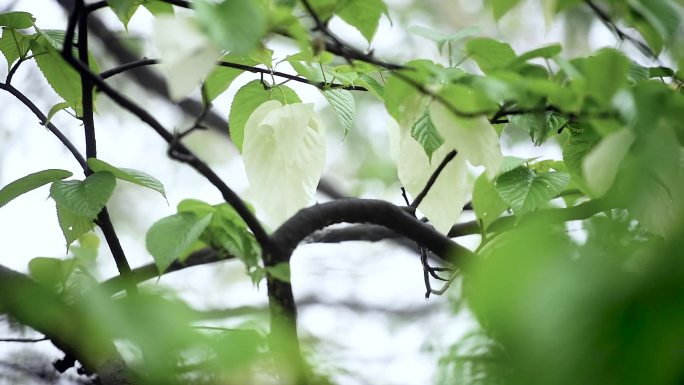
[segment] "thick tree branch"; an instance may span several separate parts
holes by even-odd
[[[82,312],[78,308],[64,304],[50,291],[24,275],[0,265],[0,308],[22,323],[43,334],[52,341],[55,346],[67,354],[79,360],[87,371],[98,374],[102,383],[108,385],[122,385],[133,384],[133,374],[129,372],[113,344],[105,338],[100,338],[98,333],[86,322]]]

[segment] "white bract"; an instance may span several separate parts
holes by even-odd
[[[448,146],[454,148],[471,164],[475,166],[484,166],[487,177],[491,180],[497,175],[503,161],[503,157],[497,133],[486,117],[465,118],[457,116],[451,112],[438,101],[433,101],[430,105],[430,116],[434,125]]]
[[[245,125],[243,148],[243,158],[246,172],[250,185],[250,196],[276,224],[280,224],[310,202],[315,192],[325,165],[326,150],[324,128],[319,118],[313,109],[314,105],[299,103],[283,105],[279,101],[271,100],[260,105],[250,116]]]
[[[599,144],[595,146],[582,162],[582,172],[591,194],[595,197],[599,197],[605,194],[612,185],[616,177],[619,166],[635,139],[634,135],[630,129],[626,128],[610,134],[603,138]]]
[[[186,15],[177,15],[175,16],[160,16],[155,19],[153,34],[153,40],[159,52],[161,61],[160,66],[166,76],[171,100],[178,101],[185,97],[198,86],[214,65],[220,51],[210,40],[208,36],[197,26],[195,19]]]
[[[466,161],[462,155],[458,154],[442,171],[436,181],[418,207],[426,216],[434,227],[439,231],[446,234],[459,217],[472,189],[472,182],[468,179]],[[411,136],[408,128],[400,126],[391,118],[389,124],[390,143],[392,154],[396,161],[399,180],[410,195],[415,198],[425,187],[428,180],[445,157],[452,149],[444,144],[433,153],[431,162],[421,145]]]

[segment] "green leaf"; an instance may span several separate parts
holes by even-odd
[[[158,268],[160,274],[167,270],[170,265],[187,249],[192,246],[194,242],[198,240],[202,233],[212,220],[212,214],[202,216],[189,212],[182,212],[163,218],[153,224],[146,234],[146,245],[147,249],[153,257]]]
[[[55,169],[49,169],[33,173],[12,182],[0,189],[0,207],[2,207],[14,199],[25,193],[29,192],[46,184],[67,178],[73,175],[71,172],[65,170]]]
[[[330,89],[322,92],[325,97],[328,101],[333,109],[336,113],[339,121],[342,125],[344,129],[344,135],[346,136],[353,124],[355,115],[355,109],[354,98],[351,92],[347,90]]]
[[[244,132],[243,159],[248,180],[250,184],[250,196],[259,204],[274,223],[280,224],[309,203],[315,192],[325,164],[326,145],[324,127],[318,116],[313,109],[313,104],[305,104],[299,103],[283,105],[278,101],[270,100],[260,105],[250,116],[245,125]]]
[[[240,152],[242,152],[245,125],[248,119],[257,107],[269,100],[276,100],[284,104],[297,103],[301,101],[295,92],[287,86],[279,86],[268,89],[265,89],[263,84],[257,79],[248,83],[239,89],[236,94],[231,105],[229,116],[230,134],[232,141]]]
[[[108,4],[112,10],[123,24],[126,29],[128,24],[128,23],[137,10],[141,4],[143,0],[107,0]]]
[[[31,47],[31,37],[13,29],[7,28],[2,28],[2,35],[0,38],[0,50],[6,58],[9,70],[16,60],[20,58],[25,58]]]
[[[442,137],[434,126],[430,118],[429,110],[425,109],[423,116],[413,125],[410,132],[412,137],[421,145],[429,159],[432,160],[432,155],[444,142]]]
[[[60,102],[51,107],[46,117],[46,121],[41,123],[45,126],[47,126],[48,125],[56,113],[65,109],[70,108],[70,104],[66,102]]]
[[[266,31],[266,21],[264,13],[257,1],[249,0],[227,0],[217,3],[213,3],[206,0],[197,0],[192,3],[196,11],[198,19],[208,34],[219,47],[227,50],[231,53],[237,55],[247,54],[256,48]]]
[[[143,0],[142,4],[149,12],[155,16],[174,14],[174,10],[172,5],[163,1],[159,0]]]
[[[112,193],[116,184],[116,180],[111,172],[97,172],[88,176],[84,181],[74,180],[54,182],[50,189],[50,195],[56,202],[59,207],[67,208],[75,214],[83,216],[90,220],[95,219],[99,212],[104,208]]]
[[[31,45],[35,60],[39,68],[50,85],[60,97],[64,99],[76,113],[78,116],[82,116],[82,99],[80,75],[62,57],[59,51],[55,48],[42,36],[36,39]]]
[[[370,43],[377,30],[381,16],[388,13],[387,7],[382,0],[344,0],[337,8],[335,12],[340,18],[360,31],[366,40]]]
[[[178,204],[178,212],[191,212],[201,217],[207,215],[213,215],[210,223],[201,235],[200,240],[216,250],[222,250],[239,259],[245,264],[247,271],[255,284],[263,278],[263,274],[258,271],[262,268],[259,265],[261,253],[261,249],[253,234],[249,232],[247,225],[244,221],[231,206],[225,203],[213,206],[205,202],[192,199],[185,199]]]
[[[381,84],[374,78],[366,74],[361,73],[363,74],[359,74],[359,78],[357,82],[360,85],[365,87],[373,94],[382,100],[384,100],[384,86]]]
[[[493,183],[487,178],[485,174],[481,174],[476,180],[474,185],[472,201],[473,209],[477,217],[482,223],[483,228],[486,230],[490,224],[494,222],[509,206],[508,204],[501,199]]]
[[[517,213],[525,213],[533,210],[543,205],[549,200],[553,198],[563,191],[569,182],[570,178],[567,173],[557,172],[537,173],[525,167],[520,167],[499,176],[495,181],[495,187],[501,198]]]
[[[267,266],[266,269],[267,273],[272,277],[278,280],[285,282],[290,282],[291,278],[290,266],[288,262],[282,262],[272,266]]]
[[[479,32],[480,28],[475,26],[464,28],[452,34],[446,34],[431,28],[420,26],[410,26],[407,31],[423,37],[436,43],[438,50],[441,51],[444,45],[460,41]]]
[[[4,13],[0,13],[0,26],[7,27],[13,29],[26,29],[32,27],[35,19],[31,13],[25,12],[8,12]]]
[[[630,62],[623,54],[618,51],[610,49],[604,49],[586,60],[584,66],[584,71],[586,79],[587,92],[603,105],[609,105],[614,94],[621,88],[627,85],[627,77],[630,66]]]
[[[66,241],[67,251],[73,242],[92,230],[94,227],[93,218],[88,217],[77,213],[57,203],[57,211],[58,221]]]
[[[561,44],[553,44],[548,46],[532,50],[525,53],[521,55],[515,60],[515,64],[519,63],[523,63],[529,60],[536,58],[542,58],[549,59],[554,57],[559,54],[562,50]]]
[[[245,71],[243,70],[217,65],[214,68],[205,79],[203,85],[204,95],[207,102],[211,102],[226,90],[235,79]],[[256,60],[238,58],[232,55],[227,55],[221,58],[222,61],[238,62],[238,63],[252,66],[256,64]]]
[[[624,158],[627,154],[632,144],[636,140],[635,136],[628,127],[607,136],[592,149],[584,158],[582,164],[582,173],[587,183],[587,186],[593,197],[599,197],[605,194],[613,184],[619,168]]]
[[[490,0],[491,5],[493,10],[495,20],[497,21],[518,4],[521,0]]]
[[[674,4],[668,0],[629,0],[630,14],[633,24],[639,31],[646,40],[656,54],[660,53],[664,42],[669,42],[676,38],[681,21],[681,8],[675,9]]]
[[[166,198],[164,188],[161,182],[155,178],[141,171],[127,168],[118,168],[98,159],[92,158],[87,160],[89,168],[95,172],[110,172],[115,178],[133,183],[143,187],[146,187],[156,191]]]
[[[545,142],[547,138],[557,133],[560,127],[562,127],[567,123],[567,119],[565,119],[553,112],[542,112],[538,113],[534,113],[510,116],[509,119],[510,125],[529,132],[531,138],[538,147]]]
[[[469,40],[466,44],[466,51],[471,58],[476,61],[481,70],[485,73],[489,73],[498,69],[505,68],[516,59],[516,55],[510,45],[488,38],[477,38]]]
[[[46,287],[53,290],[57,290],[59,286],[67,282],[68,279],[75,269],[76,265],[73,260],[62,260],[57,258],[37,257],[29,261],[28,266],[29,275],[37,282]]]

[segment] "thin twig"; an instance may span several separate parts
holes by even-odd
[[[238,195],[231,189],[224,182],[213,170],[182,143],[178,143],[175,135],[171,133],[155,118],[145,109],[112,87],[80,61],[72,57],[67,56],[66,60],[74,69],[94,83],[99,90],[108,96],[116,103],[146,123],[173,148],[176,152],[187,156],[184,162],[188,164],[203,176],[220,191],[225,201],[232,206],[254,234],[257,240],[264,250],[271,252],[270,239],[258,220]]]
[[[427,194],[434,184],[441,173],[451,160],[453,160],[457,154],[457,150],[453,150],[448,153],[435,170],[430,177],[422,191],[416,196],[410,206],[415,209],[418,207]]]
[[[599,7],[591,0],[585,0],[585,2],[599,18],[607,28],[613,32],[621,41],[627,41],[631,43],[644,55],[656,61],[659,61],[658,55],[646,44],[621,30],[606,12]]]
[[[21,92],[9,84],[0,83],[0,88],[10,93],[11,94],[33,112],[35,116],[39,119],[40,123],[45,126],[52,134],[56,136],[72,155],[83,169],[86,170],[87,166],[86,160],[72,142],[52,123],[47,121],[46,115],[27,97]]]
[[[50,339],[46,337],[41,337],[43,338],[0,338],[0,342],[19,343],[35,343],[40,342],[47,341]]]

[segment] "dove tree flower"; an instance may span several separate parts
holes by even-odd
[[[279,224],[310,202],[315,192],[325,165],[326,153],[324,127],[312,104],[298,103],[284,105],[274,99],[260,105],[250,116],[245,126],[243,148],[242,152],[245,168],[250,185],[250,196],[274,223]]]

